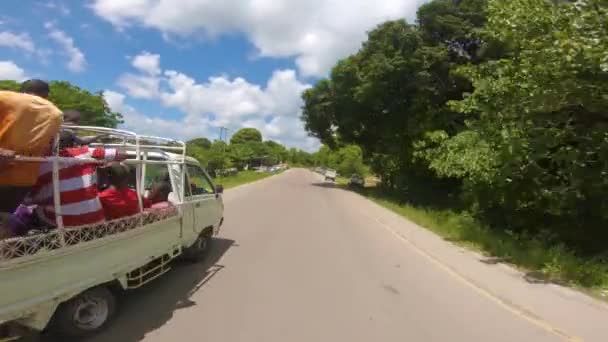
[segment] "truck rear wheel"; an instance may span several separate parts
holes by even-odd
[[[116,307],[116,301],[114,296],[108,288],[100,286],[87,290],[60,305],[54,315],[49,329],[59,334],[74,337],[82,337],[96,332],[102,329],[115,313]]]

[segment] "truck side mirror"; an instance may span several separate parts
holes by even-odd
[[[222,194],[224,191],[224,189],[222,185],[216,185],[215,188],[217,194]]]

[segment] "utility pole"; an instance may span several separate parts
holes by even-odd
[[[220,141],[225,141],[223,142],[227,143],[227,138],[228,128],[224,127],[219,127],[220,131],[219,138]]]

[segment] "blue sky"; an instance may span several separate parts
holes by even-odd
[[[110,106],[125,116],[125,127],[143,133],[186,139],[201,136],[217,139],[219,126],[226,126],[233,132],[242,127],[259,128],[265,138],[279,141],[287,145],[312,150],[318,148],[318,141],[307,136],[300,121],[301,92],[325,75],[337,60],[355,52],[365,38],[365,32],[384,20],[404,17],[411,20],[422,0],[309,0],[305,2],[298,0],[90,0],[84,1],[50,0],[19,1],[5,0],[0,3],[0,79],[40,78],[50,80],[66,80],[92,91],[103,91]]]

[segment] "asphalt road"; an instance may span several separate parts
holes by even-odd
[[[225,195],[225,224],[207,261],[193,265],[179,264],[168,274],[145,287],[121,298],[120,313],[107,330],[89,341],[202,341],[227,342],[396,341],[506,341],[608,341],[608,310],[605,305],[577,292],[556,285],[526,281],[524,274],[500,263],[455,246],[355,194],[323,183],[320,176],[305,170],[294,169],[275,177],[228,191]]]

